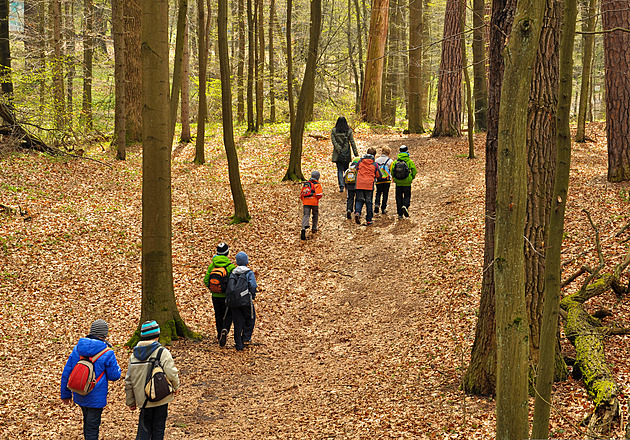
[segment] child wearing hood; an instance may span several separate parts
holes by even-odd
[[[225,305],[225,291],[219,292],[212,292],[212,301],[215,314],[215,321],[217,333],[217,339],[222,347],[224,346],[232,323],[232,317],[230,311]],[[217,246],[216,255],[213,256],[204,278],[204,284],[210,289],[210,280],[213,269],[217,267],[224,267],[228,277],[236,266],[230,260],[228,256],[229,252],[229,246],[225,243],[221,243]]]
[[[362,157],[357,166],[356,196],[355,209],[355,220],[357,224],[361,223],[360,219],[363,206],[366,205],[366,223],[368,226],[372,224],[373,212],[373,199],[374,183],[377,178],[381,176],[379,167],[375,162],[374,158],[376,151],[373,147],[367,149],[367,154]]]
[[[403,217],[409,217],[409,212],[412,182],[417,174],[417,169],[413,161],[410,157],[407,145],[400,145],[398,157],[391,165],[393,181],[396,185],[396,200],[398,219],[403,219]]]
[[[301,240],[306,240],[306,230],[309,229],[309,221],[312,213],[312,233],[316,233],[318,231],[319,201],[323,195],[323,190],[321,184],[319,183],[320,175],[320,171],[313,171],[308,183],[312,184],[314,190],[313,193],[307,196],[301,193],[300,197],[303,204],[303,216],[301,228]]]
[[[245,343],[251,342],[252,335],[255,323],[255,311],[253,302],[256,296],[257,288],[258,287],[254,273],[247,265],[249,261],[247,253],[241,251],[236,256],[237,267],[232,271],[231,278],[245,277],[248,291],[251,299],[248,305],[237,307],[231,307],[232,316],[234,327],[234,335],[235,347],[237,351],[243,351]],[[232,285],[229,281],[228,285]]]
[[[170,351],[159,343],[160,327],[156,321],[145,321],[141,327],[140,340],[134,349],[130,358],[125,382],[126,404],[132,411],[139,407],[140,411],[138,429],[136,439],[141,440],[149,439],[162,440],[164,436],[166,419],[168,414],[168,405],[174,398],[179,387],[178,371]],[[163,399],[155,402],[149,402],[146,396],[145,389],[147,374],[149,366],[149,359],[154,359],[158,357],[164,371],[174,391]]]

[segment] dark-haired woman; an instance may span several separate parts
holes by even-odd
[[[344,173],[348,168],[349,164],[353,157],[352,152],[354,156],[358,156],[357,148],[352,134],[352,130],[348,125],[346,118],[342,116],[338,118],[336,124],[331,133],[331,138],[333,145],[332,162],[335,162],[337,167],[337,175],[340,192],[344,192]]]

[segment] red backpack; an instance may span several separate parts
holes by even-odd
[[[94,363],[110,348],[106,348],[91,357],[80,356],[80,359],[73,368],[70,374],[67,385],[68,389],[81,395],[86,395],[93,390],[96,384],[102,377],[105,372],[105,369],[95,380]]]

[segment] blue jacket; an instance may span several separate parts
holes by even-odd
[[[248,283],[248,287],[251,295],[252,295],[252,299],[255,299],[258,285],[257,284],[255,276],[252,270],[245,266],[237,266],[233,271],[234,274],[238,274],[246,272],[246,275]]]
[[[68,379],[72,370],[82,356],[90,357],[98,353],[108,346],[105,341],[88,337],[80,339],[70,355],[64,367],[61,379],[61,399],[68,399],[73,397],[74,402],[80,406],[92,408],[103,408],[107,405],[108,381],[117,381],[121,376],[121,371],[114,352],[109,350],[99,357],[94,364],[95,377],[98,378],[104,370],[105,372],[92,391],[84,396],[70,391],[67,387]]]

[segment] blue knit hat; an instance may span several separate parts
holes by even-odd
[[[150,340],[159,337],[160,333],[160,327],[156,321],[152,320],[153,321],[147,321],[141,325],[141,331],[141,335],[140,333],[141,340]]]
[[[248,263],[248,256],[245,252],[241,251],[236,255],[236,261],[237,265],[242,266],[246,266]]]

